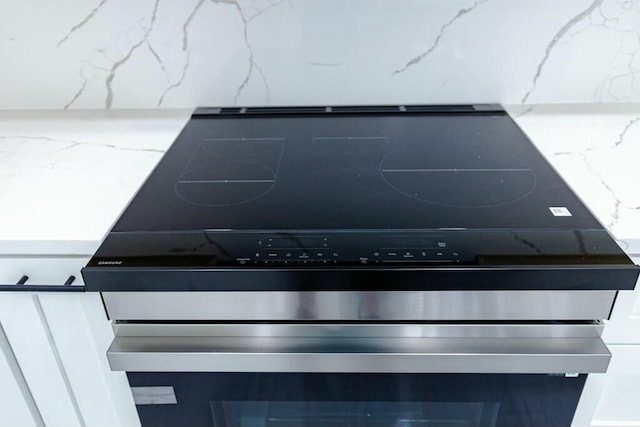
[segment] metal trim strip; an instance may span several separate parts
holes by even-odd
[[[174,320],[197,321],[370,321],[507,321],[530,320],[590,320],[607,318],[615,295],[615,291],[383,291],[379,292],[335,291],[315,292],[102,292],[103,298],[110,320],[152,320],[167,321]]]
[[[577,373],[606,372],[611,355],[600,338],[352,338],[310,338],[204,337],[116,337],[106,354],[112,370],[132,372],[304,372],[331,373],[342,372],[357,373]]]

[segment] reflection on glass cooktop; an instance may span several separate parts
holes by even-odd
[[[192,119],[117,223],[113,231],[222,230],[424,229],[579,228],[600,228],[593,218],[508,116],[503,113],[477,115],[452,114],[267,117],[216,117]],[[559,207],[570,214],[557,215]]]

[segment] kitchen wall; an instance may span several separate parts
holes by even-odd
[[[254,105],[475,102],[538,103],[640,102],[640,0],[191,0],[112,0],[4,1],[0,8],[0,108],[129,108],[190,107],[198,105]]]

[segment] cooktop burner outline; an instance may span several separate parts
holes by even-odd
[[[505,206],[523,199],[533,192],[537,184],[537,177],[534,171],[521,160],[509,154],[498,153],[486,146],[470,147],[469,152],[463,152],[458,159],[450,157],[440,159],[427,156],[421,158],[410,148],[416,145],[408,144],[384,155],[379,164],[379,173],[384,182],[392,189],[403,195],[422,202],[448,207],[461,208],[484,208]],[[477,161],[485,161],[484,157],[488,157],[491,165],[485,168],[469,167]],[[440,164],[448,166],[459,161],[466,163],[465,167],[436,167]],[[480,148],[489,155],[476,154],[472,152]],[[421,163],[432,167],[415,167]],[[509,167],[495,167],[503,164]]]
[[[324,149],[334,149],[339,152],[346,154],[351,154],[375,151],[380,150],[388,143],[388,136],[312,136],[313,144],[317,144]]]
[[[285,138],[205,138],[196,148],[180,174],[174,188],[176,195],[186,202],[197,206],[220,207],[232,206],[250,202],[264,196],[272,190],[276,183],[284,150]],[[212,149],[211,145],[218,145],[217,149]]]
[[[181,180],[177,182],[180,183],[237,183],[258,182],[260,183],[265,182],[274,182],[274,180],[270,179],[272,180]]]

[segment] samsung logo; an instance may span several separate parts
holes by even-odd
[[[122,261],[100,261],[99,260],[98,265],[118,265],[122,264]]]

